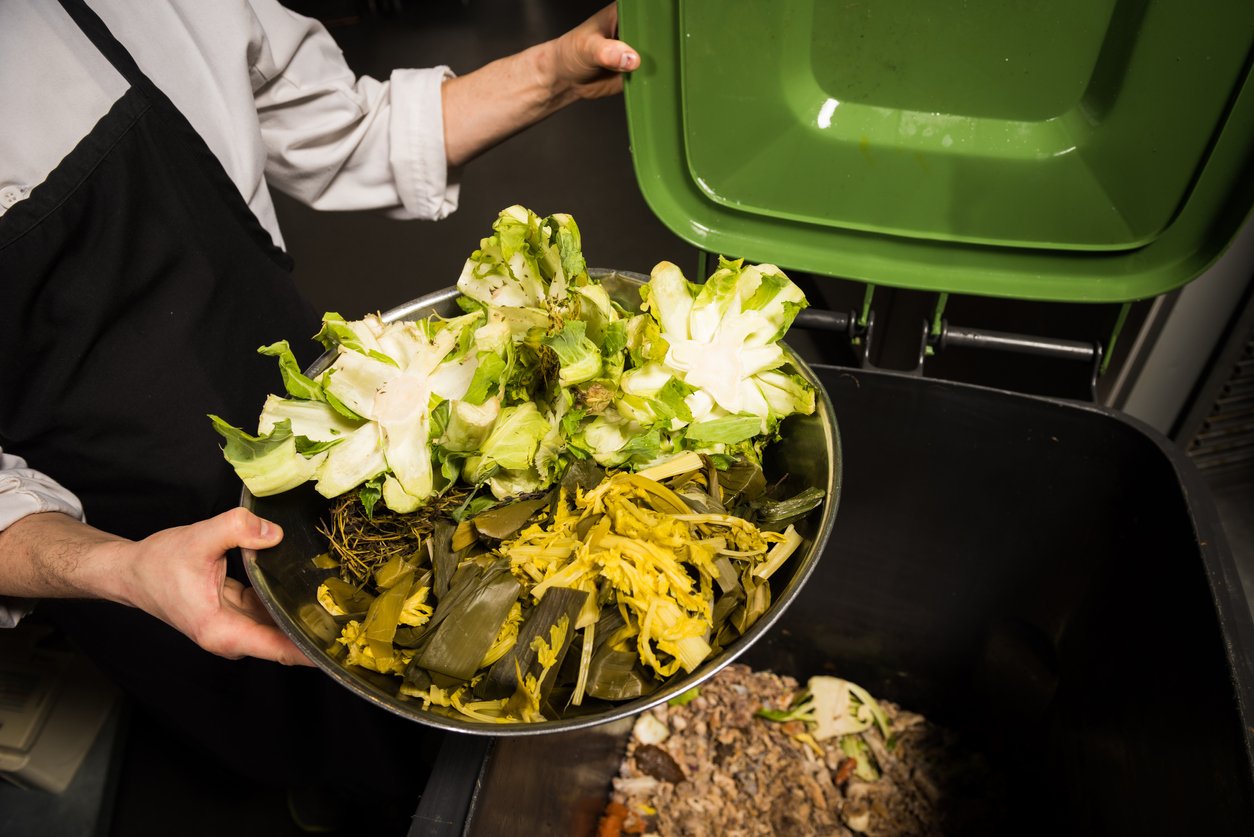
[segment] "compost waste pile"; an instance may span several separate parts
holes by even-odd
[[[634,727],[597,837],[652,833],[664,837],[754,837],[770,835],[869,835],[873,837],[981,833],[997,809],[990,770],[983,757],[963,747],[951,732],[888,701],[878,701],[855,683],[830,676],[812,677],[804,687],[792,678],[734,663],[696,690],[640,715]]]

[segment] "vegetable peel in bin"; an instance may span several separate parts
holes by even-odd
[[[245,558],[250,577],[276,621],[321,668],[360,694],[400,714],[452,729],[565,728],[637,711],[707,679],[759,636],[807,578],[832,525],[838,493],[839,443],[831,407],[809,368],[780,342],[806,299],[779,268],[724,259],[704,284],[690,282],[674,264],[662,261],[647,280],[586,268],[578,226],[566,214],[543,218],[517,205],[504,210],[466,264],[455,291],[417,301],[402,312],[349,321],[329,313],[317,338],[328,350],[309,370],[299,371],[286,342],[261,348],[278,361],[285,394],[267,398],[255,434],[210,417],[226,441],[224,455],[245,484],[244,504],[303,537]],[[295,614],[313,602],[341,626],[332,644]],[[289,571],[291,562],[308,562],[310,544],[317,546],[318,573]]]

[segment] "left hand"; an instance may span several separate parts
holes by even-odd
[[[623,90],[623,73],[640,67],[640,57],[630,46],[616,39],[617,9],[613,3],[563,35],[492,62],[469,73],[449,79],[442,86],[444,135],[446,159],[450,167],[460,166],[497,143],[581,99],[592,99],[612,95]]]
[[[594,99],[622,92],[623,73],[635,70],[640,66],[640,57],[629,45],[615,38],[617,31],[617,9],[615,4],[610,4],[582,24],[553,41],[553,70],[558,82],[569,86],[579,98]]]

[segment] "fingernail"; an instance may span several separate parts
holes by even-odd
[[[626,70],[631,68],[637,60],[636,54],[632,52],[624,52],[620,58],[620,69]]]
[[[266,520],[262,519],[259,526],[259,536],[262,538],[269,538],[272,534],[274,530],[273,525]]]

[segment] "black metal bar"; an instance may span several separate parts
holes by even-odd
[[[1099,356],[1096,344],[1077,341],[1037,337],[955,326],[945,323],[942,327],[938,345],[942,348],[953,346],[999,350],[1048,357],[1092,362]]]
[[[809,330],[818,330],[844,332],[848,332],[854,317],[849,313],[821,309],[807,308],[797,313],[792,326]]]

